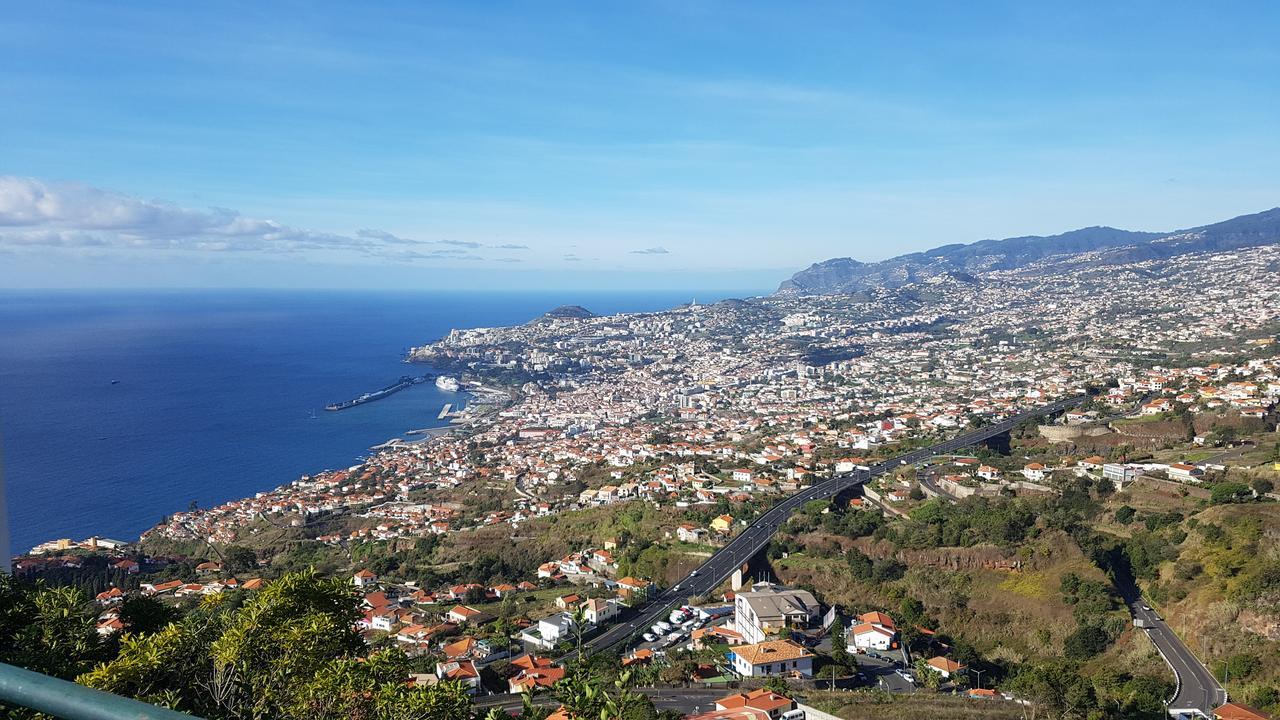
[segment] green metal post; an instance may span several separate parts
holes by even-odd
[[[0,663],[0,702],[32,709],[66,720],[195,720],[193,716],[91,688],[6,664]]]

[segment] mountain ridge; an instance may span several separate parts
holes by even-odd
[[[945,275],[978,276],[985,272],[1020,269],[1032,264],[1060,257],[1081,259],[1086,253],[1097,253],[1089,262],[1100,265],[1166,258],[1193,252],[1229,250],[1280,242],[1280,207],[1256,213],[1244,215],[1219,222],[1171,232],[1130,231],[1104,226],[1091,226],[1048,236],[1023,236],[1001,239],[986,239],[967,244],[955,243],[870,263],[862,262],[849,257],[833,258],[812,264],[782,283],[776,292],[780,294],[827,294],[857,292],[874,288],[892,288]]]

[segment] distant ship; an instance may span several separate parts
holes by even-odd
[[[324,408],[328,411],[338,411],[384,398],[410,386],[421,381],[410,376],[402,376],[397,382],[375,391],[363,394],[352,400],[330,404]]]
[[[460,388],[460,384],[458,380],[450,376],[441,375],[436,380],[436,385],[439,389],[450,392],[457,392]]]

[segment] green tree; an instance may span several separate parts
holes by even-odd
[[[343,658],[332,660],[323,666],[310,681],[295,690],[288,708],[288,718],[375,718],[379,720],[468,720],[472,714],[472,703],[466,690],[461,684],[448,682],[427,687],[411,686],[403,682],[408,675],[408,659],[398,649],[372,655],[366,659]]]
[[[230,574],[252,572],[258,570],[258,561],[255,552],[249,548],[237,545],[230,545],[224,549],[222,554],[225,564],[223,569]]]
[[[873,575],[874,565],[872,560],[857,548],[851,548],[846,553],[845,558],[846,562],[850,568],[855,579],[862,581],[869,581]]]
[[[677,684],[686,682],[693,678],[697,669],[697,664],[691,659],[687,657],[682,657],[670,661],[662,670],[660,674],[662,681],[671,684]]]
[[[131,634],[148,634],[157,632],[178,618],[180,614],[173,607],[154,598],[140,595],[130,595],[119,605],[119,613],[120,619]]]
[[[572,631],[575,639],[576,657],[582,657],[583,641],[587,621],[586,614],[586,603],[579,603],[574,609],[572,613]]]
[[[847,669],[850,665],[850,657],[847,648],[847,643],[844,623],[838,612],[830,627],[829,634],[831,645],[831,658],[834,663]]]
[[[777,676],[770,676],[763,685],[763,688],[768,690],[776,694],[786,697],[791,698],[793,694],[789,686],[784,678]]]
[[[410,663],[400,652],[377,653],[362,662],[365,645],[353,626],[359,615],[358,595],[343,578],[320,578],[312,570],[284,575],[237,606],[231,593],[209,597],[185,617],[151,634],[124,637],[117,657],[80,676],[79,681],[88,686],[195,713],[206,718],[318,720],[358,717],[374,720],[469,719],[471,704],[459,687],[447,682],[427,689],[406,685]]]
[[[941,674],[928,665],[927,660],[923,658],[920,658],[915,661],[914,668],[916,677],[926,687],[932,690],[937,690],[941,685],[943,679]]]
[[[39,585],[24,585],[8,574],[0,573],[0,661],[61,678],[72,678],[105,658],[109,649],[96,631],[96,610],[83,591],[74,587],[46,587]]]
[[[1085,624],[1077,627],[1064,641],[1064,654],[1070,659],[1084,660],[1092,657],[1105,650],[1110,640],[1106,632],[1100,627],[1090,624]]]
[[[598,674],[590,672],[583,665],[575,664],[567,670],[566,676],[554,687],[556,697],[571,717],[583,720],[656,720],[658,714],[649,698],[629,690],[631,676],[629,672],[624,671],[610,684]]]
[[[1214,486],[1211,492],[1211,502],[1214,504],[1226,504],[1244,502],[1252,498],[1252,492],[1250,487],[1242,483],[1236,482],[1223,482]]]
[[[1096,693],[1091,683],[1079,673],[1079,664],[1059,659],[1055,659],[1022,665],[1003,686],[1026,703],[1026,716],[1031,720],[1043,717],[1077,718],[1102,717],[1107,715],[1093,715],[1099,708]]]

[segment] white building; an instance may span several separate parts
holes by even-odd
[[[574,629],[574,622],[572,616],[568,613],[559,613],[537,621],[537,625],[525,630],[521,634],[522,640],[543,649],[550,649],[560,642],[570,639],[573,635]]]
[[[1102,469],[1104,478],[1111,481],[1117,491],[1122,491],[1129,485],[1135,481],[1139,474],[1138,469],[1132,466],[1116,463],[1105,463]]]
[[[1183,463],[1176,463],[1169,465],[1167,472],[1170,479],[1182,482],[1190,482],[1199,483],[1204,473],[1201,469],[1195,466]]]
[[[769,583],[756,583],[751,591],[738,593],[735,598],[734,628],[749,643],[761,643],[772,633],[789,628],[808,628],[819,618],[820,608],[816,598],[808,591],[787,588]]]
[[[812,677],[814,655],[800,645],[790,640],[776,640],[735,647],[727,654],[732,670],[744,678],[758,677],[785,676]]]
[[[593,598],[583,602],[584,615],[587,622],[594,626],[598,626],[611,620],[616,617],[619,611],[618,601],[612,598],[606,599]]]
[[[891,649],[896,633],[894,630],[873,623],[861,623],[850,628],[847,647],[850,651],[883,650]]]
[[[966,666],[958,662],[942,656],[935,656],[927,661],[927,667],[932,671],[936,672],[946,680],[966,669]]]

